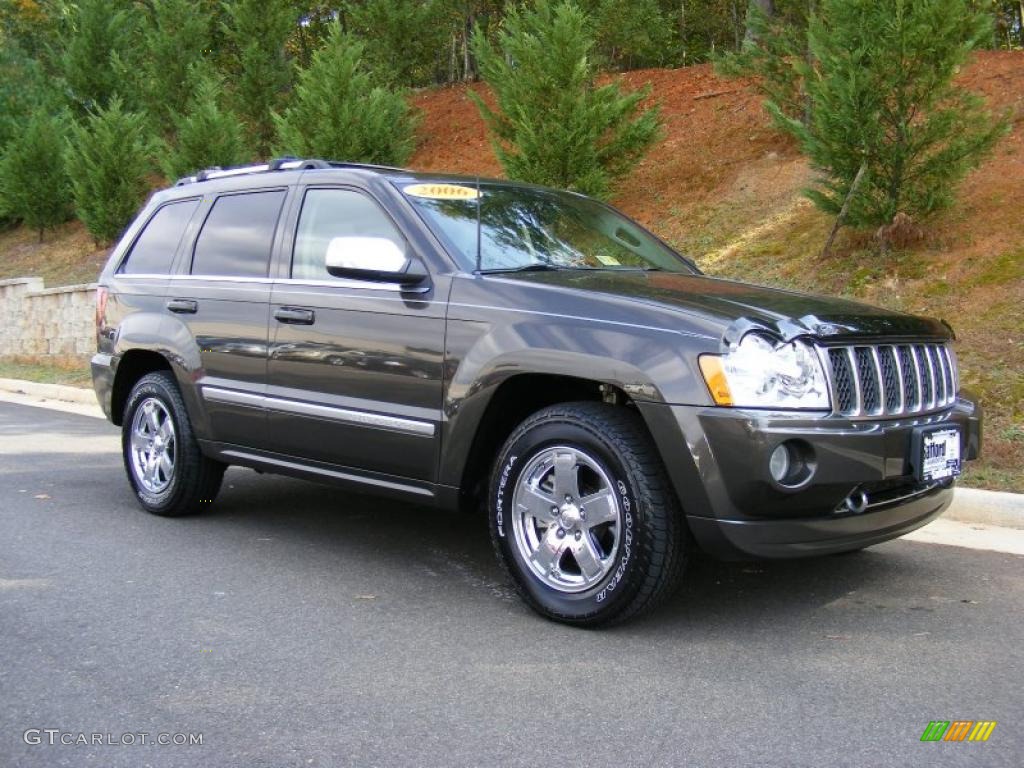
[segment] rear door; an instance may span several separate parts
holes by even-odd
[[[240,192],[226,192],[206,200],[199,215],[201,224],[170,283],[166,308],[169,315],[179,321],[177,327],[193,339],[200,361],[195,373],[207,420],[200,433],[217,442],[260,448],[266,441],[265,411],[261,400],[266,387],[267,340],[270,259],[278,234],[278,222],[288,194],[288,187],[278,187]]]
[[[109,297],[104,311],[109,328],[118,327],[126,315],[144,312],[153,319],[143,327],[150,338],[131,337],[119,339],[134,346],[158,346],[159,328],[163,321],[167,291],[175,259],[190,223],[200,206],[201,200],[197,197],[167,202],[157,207],[137,233],[109,278]]]
[[[268,435],[274,450],[293,456],[377,473],[424,481],[434,480],[441,413],[445,310],[448,282],[435,275],[431,290],[424,293],[405,293],[395,284],[331,277],[324,265],[329,244],[341,237],[388,237],[408,254],[412,248],[397,222],[367,190],[354,187],[306,187],[296,205],[297,215],[290,247],[282,251],[283,268],[273,286],[270,307],[270,352],[268,370]]]

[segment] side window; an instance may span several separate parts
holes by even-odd
[[[281,208],[286,195],[285,189],[271,191],[224,195],[216,200],[197,239],[194,250],[191,271],[193,275],[258,277],[266,277],[273,238]]]
[[[376,237],[391,240],[404,252],[406,248],[405,239],[377,203],[366,195],[352,190],[334,189],[310,189],[305,194],[298,224],[292,264],[291,277],[295,279],[320,280],[335,279],[326,271],[325,258],[333,240],[350,237]]]
[[[199,200],[187,200],[167,204],[159,208],[137,238],[120,270],[123,274],[168,274],[174,257],[182,237],[191,218],[199,204]]]

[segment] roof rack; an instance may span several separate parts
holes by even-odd
[[[180,186],[215,179],[244,175],[279,171],[342,168],[347,168],[395,171],[400,171],[404,169],[367,164],[331,161],[315,158],[304,159],[288,156],[272,159],[267,163],[224,168],[217,166],[198,171],[195,175],[179,178],[174,186]]]

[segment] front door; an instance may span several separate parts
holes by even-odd
[[[373,198],[359,189],[332,187],[305,190],[296,226],[290,270],[272,285],[267,399],[269,440],[274,451],[307,460],[338,465],[367,473],[426,481],[434,480],[441,415],[445,304],[436,287],[425,293],[405,293],[395,284],[333,278],[326,270],[325,259],[330,243],[340,238],[369,237],[389,238],[407,253],[410,246],[393,220]]]

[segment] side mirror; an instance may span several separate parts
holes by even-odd
[[[328,273],[335,277],[397,283],[406,288],[425,285],[430,277],[419,259],[408,257],[399,246],[389,239],[376,237],[335,237],[329,242],[325,258],[325,265]]]

